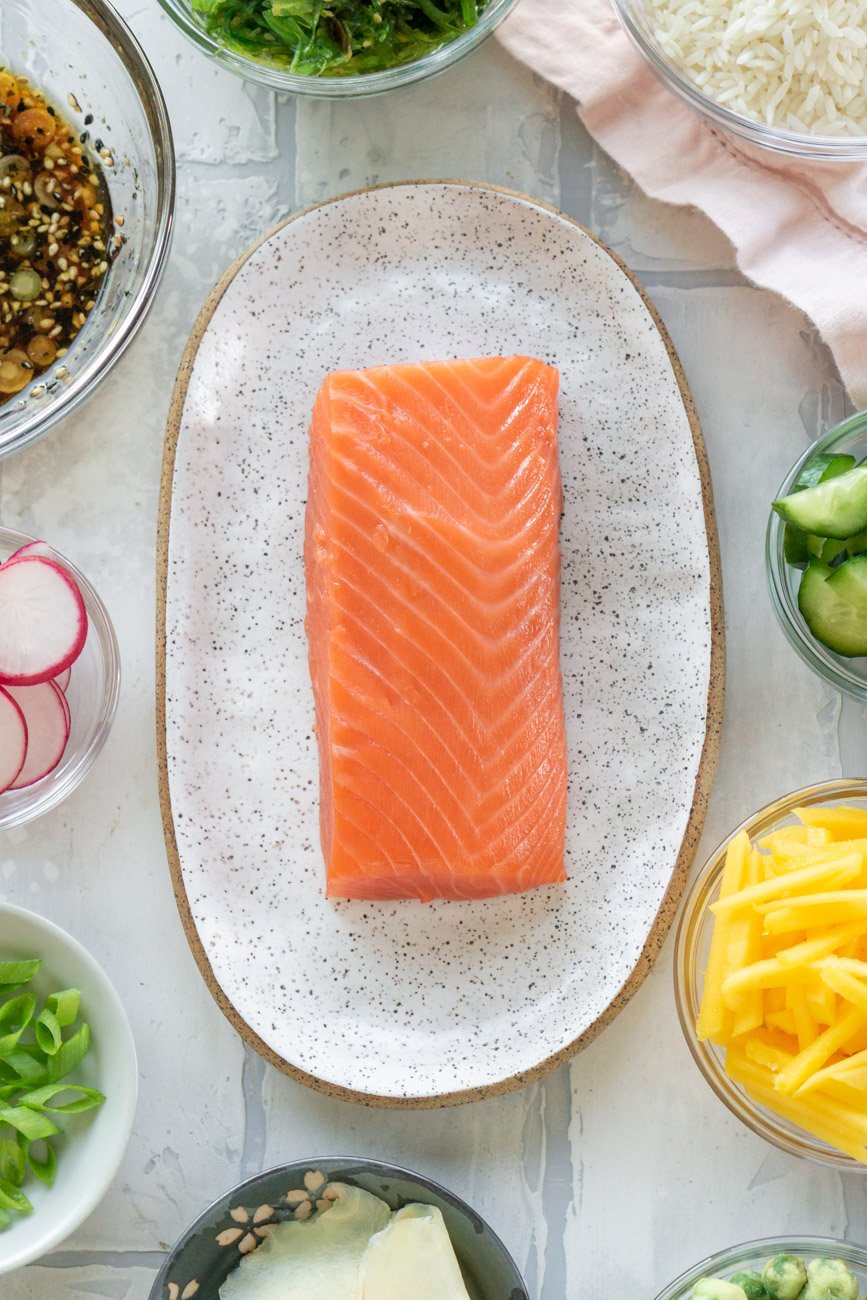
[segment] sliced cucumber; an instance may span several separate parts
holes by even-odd
[[[798,477],[795,490],[809,488],[815,486],[819,483],[848,471],[856,465],[856,457],[846,454],[816,453],[802,470]]]
[[[815,486],[819,483],[842,474],[855,466],[856,462],[853,455],[818,453],[808,462],[798,477],[793,491],[797,492]],[[805,532],[791,523],[787,523],[784,532],[784,552],[786,563],[803,570],[812,557],[821,558],[830,564],[830,559],[825,560],[823,552],[824,539]]]
[[[863,611],[867,619],[867,555],[858,555],[849,559],[833,571],[827,581],[835,593]]]
[[[787,521],[807,532],[830,538],[845,539],[857,533],[867,530],[867,465],[860,465],[819,483],[813,487],[799,490],[773,503],[773,508]]]
[[[825,563],[831,565],[836,561],[840,562],[857,555],[867,552],[867,532],[863,532],[844,540],[832,539],[825,540],[819,557]],[[787,525],[787,529],[792,526]]]
[[[867,587],[861,588],[862,580],[867,583],[867,570],[863,579],[857,574],[850,574],[840,591],[840,579],[849,564],[867,565],[867,557],[858,557],[833,570],[819,560],[813,559],[809,562],[801,580],[798,595],[799,609],[813,635],[831,650],[846,657],[867,656]],[[847,597],[850,590],[861,590],[857,602]]]
[[[829,544],[826,540],[813,534],[807,533],[790,523],[786,523],[784,530],[784,556],[787,563],[793,567],[804,569],[811,558],[823,558],[823,547]]]

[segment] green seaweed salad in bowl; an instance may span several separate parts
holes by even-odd
[[[374,94],[423,79],[445,69],[478,46],[515,4],[517,0],[159,0],[165,10],[201,50],[238,75],[282,91],[326,97],[346,97]]]

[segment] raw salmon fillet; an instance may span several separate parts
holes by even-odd
[[[362,899],[476,899],[564,880],[566,761],[559,651],[559,520],[562,496],[557,453],[557,370],[535,359],[494,357],[331,373],[318,391],[310,431],[310,467],[305,539],[309,652],[320,763],[320,825],[329,896]]]

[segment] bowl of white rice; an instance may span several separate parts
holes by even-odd
[[[613,0],[624,27],[662,82],[716,125],[750,142],[781,153],[819,160],[857,161],[867,159],[867,0]]]

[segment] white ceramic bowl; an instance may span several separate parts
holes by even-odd
[[[69,1236],[95,1208],[113,1180],[128,1143],[136,1108],[138,1075],[135,1047],[125,1009],[103,969],[75,939],[48,920],[8,904],[0,903],[0,960],[40,957],[43,964],[31,987],[42,997],[66,987],[80,988],[82,1016],[91,1027],[91,1049],[72,1077],[78,1082],[101,1089],[107,1099],[97,1111],[62,1118],[61,1126],[66,1136],[58,1155],[56,1180],[52,1188],[30,1179],[23,1188],[35,1207],[28,1217],[14,1216],[7,1229],[0,1231],[0,1273],[8,1272],[38,1258]]]

